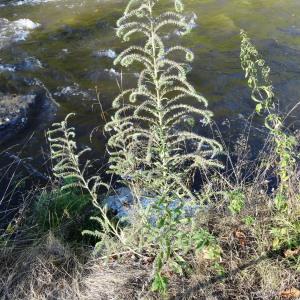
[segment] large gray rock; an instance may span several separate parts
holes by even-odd
[[[113,194],[109,196],[105,199],[105,203],[109,209],[113,211],[116,215],[116,217],[120,218],[127,218],[133,215],[136,208],[134,201],[134,197],[132,194],[131,190],[127,187],[122,187],[116,190],[115,190]],[[142,197],[139,201],[142,207],[146,207],[155,201],[155,199],[151,198]]]
[[[2,95],[0,93],[0,144],[4,143],[8,139],[25,127],[28,121],[29,116],[31,108],[32,108],[36,101],[36,95],[14,95],[10,94]]]
[[[110,210],[114,212],[117,218],[125,220],[129,222],[129,224],[132,218],[133,220],[138,208],[139,209],[146,209],[151,207],[158,199],[151,197],[142,197],[138,200],[139,204],[138,206],[136,200],[133,195],[131,191],[128,187],[121,187],[112,194],[105,199],[104,203]],[[186,199],[184,200],[174,200],[169,204],[169,208],[175,209],[183,203],[184,217],[191,217],[195,215],[200,209],[200,205],[195,203],[190,199]],[[149,219],[149,223],[155,224],[157,219],[157,215],[150,214]]]

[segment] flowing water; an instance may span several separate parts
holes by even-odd
[[[105,140],[102,131],[104,122],[99,103],[96,99],[95,86],[100,93],[100,102],[107,119],[111,112],[111,100],[118,94],[120,85],[126,86],[135,80],[136,74],[113,66],[113,58],[126,46],[113,34],[116,21],[123,11],[126,1],[112,0],[0,0],[0,78],[1,74],[11,78],[22,78],[29,82],[34,79],[41,81],[60,105],[56,110],[51,109],[37,113],[27,128],[3,146],[2,149],[14,145],[23,149],[23,155],[33,157],[37,162],[41,157],[46,144],[44,132],[53,121],[60,120],[70,111],[78,114],[74,120],[77,130],[78,141],[82,145],[89,145],[95,150],[96,156],[100,157],[104,154]],[[287,112],[299,101],[300,71],[300,0],[186,0],[186,13],[193,30],[191,34],[179,40],[176,36],[173,40],[192,49],[196,55],[189,77],[194,86],[208,99],[216,121],[228,142],[239,135],[246,124],[248,116],[253,112],[254,105],[251,101],[239,60],[239,32],[241,28],[246,29],[272,69],[272,79],[281,102],[282,111]],[[300,109],[295,109],[288,120],[296,128],[300,128]],[[253,125],[259,133],[262,126],[261,120],[255,119]],[[255,131],[251,143],[258,143]]]

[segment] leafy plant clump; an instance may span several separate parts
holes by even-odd
[[[260,55],[248,37],[245,31],[241,30],[241,66],[245,72],[245,76],[248,80],[248,84],[251,89],[252,94],[251,95],[252,100],[256,102],[256,112],[259,114],[265,114],[265,126],[270,132],[273,138],[275,148],[275,152],[277,156],[277,174],[280,180],[279,193],[282,195],[277,198],[277,205],[279,209],[285,204],[282,202],[288,187],[289,175],[294,172],[296,165],[296,160],[297,154],[295,148],[297,144],[296,138],[291,134],[287,133],[284,127],[284,119],[278,110],[278,102],[276,99],[274,92],[274,88],[270,79],[270,68],[265,61]]]
[[[267,168],[274,168],[279,181],[279,185],[278,189],[274,191],[274,196],[273,203],[275,210],[271,232],[274,238],[273,247],[276,249],[283,247],[296,248],[300,246],[300,220],[299,195],[294,196],[292,187],[293,183],[293,174],[297,173],[297,159],[299,156],[296,149],[297,141],[294,135],[289,133],[284,127],[284,119],[278,111],[278,107],[270,78],[270,69],[260,55],[246,34],[242,29],[241,34],[241,63],[242,67],[245,71],[245,75],[248,80],[248,84],[252,91],[252,99],[257,103],[256,108],[257,113],[261,114],[265,114],[265,126],[270,131],[272,138],[272,145],[275,151],[276,159],[276,166],[267,166]]]
[[[81,194],[72,189],[68,191],[68,190],[60,191],[62,190],[58,189],[49,192],[45,191],[37,198],[34,209],[38,225],[43,231],[54,230],[60,227],[64,223],[68,221],[73,221],[80,218],[84,212],[87,208],[90,202],[90,198],[86,195]]]
[[[207,109],[208,101],[197,92],[187,79],[188,63],[192,62],[194,57],[192,51],[179,45],[166,47],[162,36],[172,28],[180,35],[186,34],[191,30],[182,13],[183,9],[182,1],[174,0],[175,10],[159,13],[159,1],[146,0],[130,1],[123,15],[118,21],[117,35],[127,43],[135,35],[142,37],[142,42],[135,46],[130,46],[116,58],[115,63],[127,68],[134,64],[139,64],[141,69],[136,88],[125,90],[112,102],[116,112],[111,121],[106,125],[105,129],[112,134],[108,142],[110,158],[110,172],[120,175],[136,196],[137,201],[141,196],[154,198],[154,204],[148,209],[143,231],[147,244],[155,244],[156,257],[154,264],[154,278],[152,288],[161,292],[166,292],[167,278],[163,275],[169,267],[178,274],[183,274],[185,260],[182,254],[197,249],[195,241],[199,232],[193,232],[189,227],[192,221],[191,217],[185,218],[185,210],[186,202],[196,198],[191,192],[189,186],[194,170],[206,170],[223,166],[216,158],[222,151],[222,147],[217,141],[184,129],[184,125],[192,116],[200,126],[210,123],[213,113]],[[149,216],[154,216],[155,220],[154,224],[148,222]],[[177,60],[181,55],[182,61]]]
[[[81,156],[89,150],[88,148],[84,149],[81,151],[77,151],[77,146],[75,140],[75,129],[68,126],[68,120],[74,114],[69,114],[63,122],[53,124],[53,128],[48,131],[48,138],[50,142],[51,152],[51,156],[54,164],[53,169],[54,176],[59,179],[62,185],[61,187],[61,191],[72,190],[79,190],[89,198],[92,206],[99,211],[99,216],[92,216],[91,220],[97,221],[101,227],[101,231],[91,231],[87,230],[83,231],[83,234],[89,234],[101,240],[96,244],[96,248],[101,247],[103,241],[106,241],[106,235],[114,235],[123,243],[123,238],[115,225],[108,216],[107,209],[100,204],[99,193],[100,188],[108,188],[108,185],[104,183],[99,175],[89,176],[87,173],[90,166],[90,160],[86,161],[83,167],[81,167],[80,160]]]

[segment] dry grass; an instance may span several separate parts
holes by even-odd
[[[129,263],[122,265],[116,262],[114,263],[104,264],[100,261],[95,261],[89,269],[89,274],[83,280],[84,289],[81,293],[81,299],[87,300],[102,299],[141,299],[143,293],[149,276],[147,270],[143,269],[139,266],[132,265]]]
[[[35,299],[39,300],[46,299],[76,299],[77,293],[81,266],[71,250],[63,244],[50,233],[45,238],[35,242],[33,245],[25,246],[22,251],[12,248],[10,253],[5,252],[5,257],[1,258],[3,262],[1,266],[1,281],[2,285],[0,289],[0,294],[3,299]]]
[[[137,262],[134,266],[131,261],[126,264],[119,264],[117,261],[105,263],[100,259],[91,259],[85,264],[79,261],[76,254],[67,246],[57,239],[53,234],[49,233],[48,235],[28,247],[24,247],[21,252],[13,249],[1,253],[0,294],[0,300],[25,300],[51,300],[58,299],[63,300],[82,299],[86,300],[127,299],[141,299],[140,296],[143,292],[145,283],[147,284],[149,272],[141,267]]]
[[[205,228],[216,237],[222,249],[222,260],[220,264],[225,272],[220,275],[212,266],[212,262],[206,259],[205,255],[191,256],[186,257],[192,268],[190,273],[180,277],[170,273],[169,277],[170,283],[168,296],[162,297],[149,291],[152,272],[151,261],[147,263],[147,258],[126,253],[119,258],[111,256],[107,262],[99,258],[94,258],[84,246],[74,247],[63,242],[51,233],[26,245],[18,245],[18,238],[11,248],[3,248],[0,254],[0,300],[9,300],[50,300],[54,299],[67,300],[78,299],[89,300],[166,299],[229,300],[258,299],[256,300],[283,299],[281,293],[292,288],[300,289],[300,274],[295,267],[295,261],[285,255],[286,251],[285,245],[278,250],[272,248],[273,237],[271,233],[271,228],[278,225],[277,216],[273,206],[274,196],[270,187],[270,171],[274,162],[274,156],[267,151],[263,151],[270,154],[258,158],[265,163],[258,168],[258,164],[250,162],[248,144],[244,142],[237,148],[235,165],[228,160],[228,166],[235,166],[225,174],[218,174],[211,178],[202,189],[202,196],[208,203],[209,209],[198,214],[197,218],[199,228]],[[284,218],[299,221],[300,203],[299,199],[300,191],[298,175],[296,169],[289,181],[289,204],[292,208]],[[241,190],[245,196],[245,206],[239,214],[233,216],[228,209],[228,199],[226,192]],[[244,223],[247,216],[253,217],[255,221],[251,225]],[[119,250],[117,243],[113,251]],[[284,299],[297,299],[292,297]]]

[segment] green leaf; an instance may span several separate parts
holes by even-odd
[[[183,269],[180,264],[173,260],[173,261],[170,262],[170,266],[174,272],[180,275],[183,275]]]
[[[258,114],[261,113],[261,112],[263,108],[263,107],[262,103],[260,103],[256,105],[256,111]]]
[[[156,273],[158,274],[155,274],[154,280],[153,280],[151,288],[152,291],[156,292],[156,291],[162,294],[165,294],[167,290],[168,282],[168,278],[164,276],[161,275],[161,273]]]

